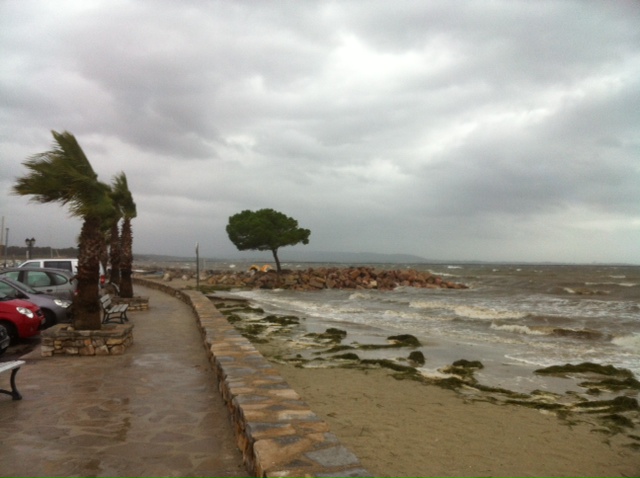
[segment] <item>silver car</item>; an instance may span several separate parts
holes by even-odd
[[[69,322],[72,301],[43,293],[32,288],[27,285],[7,277],[0,276],[0,292],[10,297],[29,301],[40,307],[45,317],[45,322],[41,328],[47,328],[61,322]]]
[[[39,268],[16,268],[0,270],[0,277],[7,277],[19,282],[26,284],[38,291],[58,297],[70,300],[74,299],[77,288],[77,281],[73,275],[67,271],[53,269]]]

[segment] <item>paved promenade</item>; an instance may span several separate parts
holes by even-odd
[[[161,292],[136,285],[136,294],[150,296],[150,310],[128,313],[134,326],[134,345],[123,356],[77,357],[41,357],[39,347],[22,359],[27,361],[17,376],[17,385],[23,396],[22,401],[13,401],[5,395],[0,395],[0,476],[248,476],[235,438],[228,411],[221,398],[215,374],[212,370],[192,311],[185,303]],[[0,388],[8,387],[8,373],[0,376]]]

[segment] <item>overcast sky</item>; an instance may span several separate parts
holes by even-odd
[[[298,220],[300,225],[311,230],[310,244],[294,250],[417,254],[430,259],[640,263],[640,1],[348,1],[0,0],[0,209],[12,245],[24,245],[25,237],[35,237],[39,246],[74,246],[81,224],[59,205],[39,205],[10,192],[16,178],[27,171],[21,163],[29,156],[51,149],[51,130],[73,132],[103,182],[124,170],[137,205],[138,216],[133,222],[134,252],[193,256],[196,241],[203,257],[224,256],[237,252],[224,230],[230,216],[246,209],[273,208]]]

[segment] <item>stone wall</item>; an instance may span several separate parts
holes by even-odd
[[[258,477],[313,476],[372,476],[361,465],[359,459],[339,442],[338,438],[330,432],[328,424],[319,418],[249,341],[238,332],[215,307],[207,297],[198,291],[175,289],[164,283],[134,277],[134,283],[159,290],[176,297],[190,305],[198,322],[209,357],[218,379],[220,390],[235,427],[237,442],[248,470]]]
[[[332,267],[323,267],[300,270],[283,270],[279,276],[274,270],[262,271],[256,270],[240,271],[208,272],[203,282],[209,285],[224,288],[264,288],[268,289],[281,288],[302,291],[329,289],[361,290],[366,289],[393,290],[398,287],[463,289],[468,287],[464,284],[451,282],[429,272],[410,269],[404,270],[389,270],[363,266],[346,268]],[[163,280],[168,281],[174,274],[179,276],[180,272],[166,273]]]
[[[66,355],[93,356],[98,355],[121,355],[133,342],[133,324],[111,324],[103,325],[101,330],[76,330],[68,324],[58,324],[41,332],[42,343],[41,348],[41,356]]]

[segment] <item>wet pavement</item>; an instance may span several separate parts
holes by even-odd
[[[134,325],[134,344],[121,356],[71,357],[67,356],[41,357],[39,347],[20,358],[26,362],[17,375],[17,386],[23,397],[19,402],[0,394],[0,476],[248,476],[237,446],[228,412],[221,398],[216,377],[210,365],[194,315],[186,304],[161,292],[136,285],[135,294],[150,296],[150,309],[127,314]],[[0,375],[0,388],[6,388],[9,378],[7,373]]]

